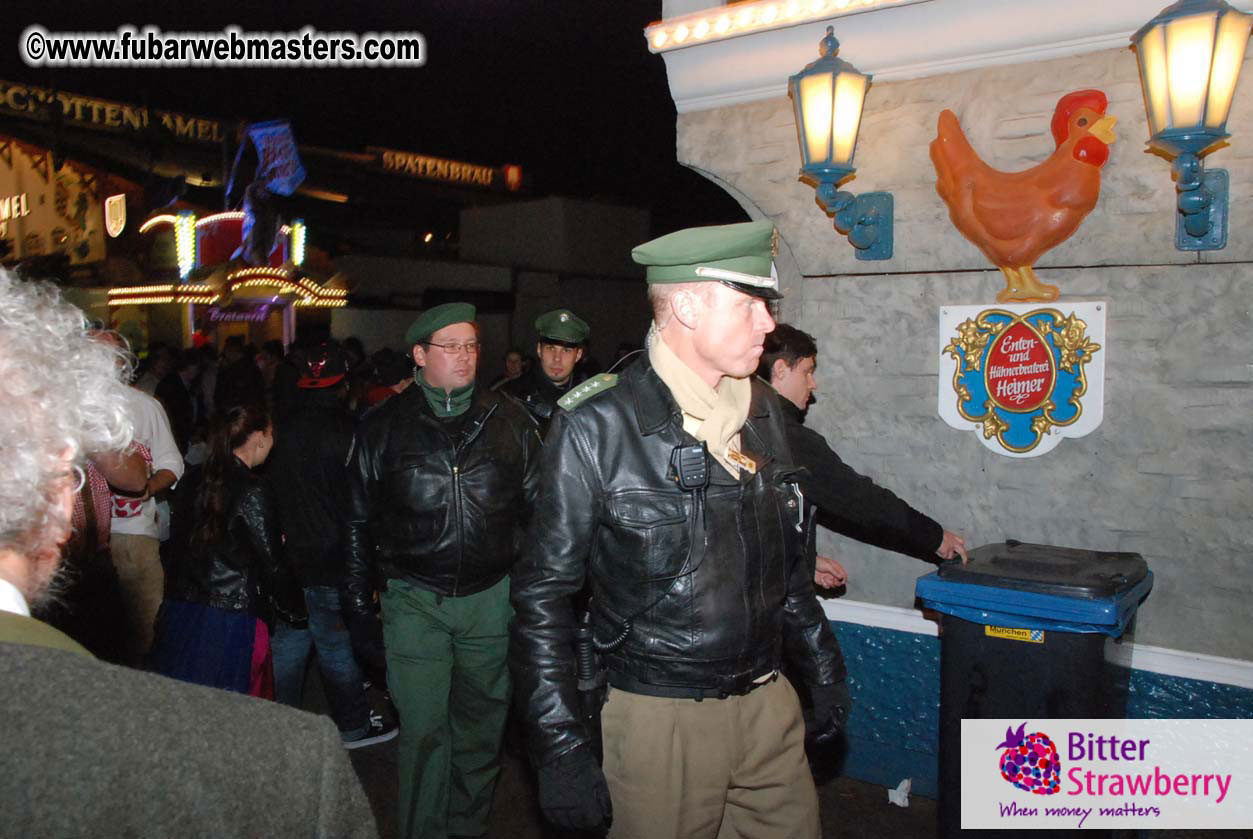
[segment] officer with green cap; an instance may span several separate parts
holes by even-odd
[[[568,309],[558,309],[540,315],[534,323],[538,338],[536,346],[537,363],[519,377],[500,386],[501,391],[520,401],[526,408],[544,434],[561,398],[585,378],[575,371],[584,354],[586,342],[590,332],[588,324]]]
[[[781,296],[773,266],[775,231],[767,221],[682,230],[636,247],[632,256],[645,267],[653,318],[645,356],[619,375],[594,376],[561,399],[541,455],[540,486],[522,558],[513,572],[514,621],[509,661],[526,715],[541,807],[550,820],[566,828],[602,829],[611,822],[614,839],[723,835],[815,839],[819,834],[817,797],[804,754],[805,729],[796,692],[780,671],[784,649],[813,697],[815,741],[828,743],[840,726],[841,659],[803,558],[802,504],[778,394],[754,377],[766,335],[775,325],[766,303]],[[604,748],[602,770],[579,708],[576,664],[574,599],[586,585],[592,592],[590,628],[610,685],[601,720]]]
[[[532,421],[517,403],[475,383],[480,346],[474,306],[450,302],[422,313],[405,333],[417,367],[415,384],[368,412],[357,432],[350,463],[345,553],[348,567],[344,608],[351,626],[368,627],[378,581],[390,693],[399,713],[399,826],[404,837],[480,836],[486,832],[510,690],[506,658],[509,614],[509,579],[535,490],[537,455],[542,445]]]

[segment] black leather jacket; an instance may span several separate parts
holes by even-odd
[[[611,685],[638,693],[661,693],[678,688],[729,694],[747,692],[755,679],[780,668],[784,647],[808,684],[829,684],[837,679],[838,650],[801,555],[800,505],[777,394],[755,380],[749,416],[741,435],[742,450],[759,464],[756,474],[737,481],[709,457],[710,484],[703,493],[682,490],[671,476],[672,450],[696,442],[683,430],[680,410],[646,357],[623,372],[616,386],[556,416],[545,443],[539,493],[526,550],[513,575],[514,618],[509,662],[528,726],[532,761],[541,766],[589,740],[577,712],[572,597],[590,582],[594,637],[606,644],[633,624],[622,646],[605,656]]]
[[[524,406],[540,428],[541,438],[545,435],[553,417],[558,409],[557,401],[587,378],[576,370],[565,386],[559,386],[553,383],[544,372],[537,359],[530,370],[513,380],[503,383],[497,390],[514,398]]]
[[[178,484],[172,518],[172,553],[170,578],[167,588],[172,597],[232,611],[245,611],[270,623],[276,614],[290,623],[300,624],[307,618],[300,592],[284,560],[281,531],[274,496],[267,482],[234,457],[226,475],[225,522],[221,537],[213,544],[202,544],[192,537],[205,472],[199,466],[187,471]]]
[[[403,579],[442,595],[463,596],[486,590],[504,578],[515,561],[535,489],[537,453],[541,445],[534,425],[517,403],[486,388],[477,387],[470,408],[452,421],[441,421],[433,413],[420,386],[412,386],[369,412],[358,430],[349,470],[349,503],[346,532],[347,577],[345,605],[353,611],[368,611],[377,577]]]

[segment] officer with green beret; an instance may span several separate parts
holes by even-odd
[[[576,367],[584,355],[586,342],[591,330],[588,324],[568,309],[557,309],[540,315],[534,323],[538,338],[536,346],[537,363],[527,372],[499,387],[501,391],[520,401],[535,420],[541,431],[541,436],[546,432],[558,401],[585,378],[576,372]]]
[[[517,403],[475,383],[481,342],[474,307],[466,303],[449,303],[427,310],[413,322],[405,336],[416,364],[415,383],[366,414],[357,432],[350,463],[345,551],[348,567],[344,607],[350,626],[368,626],[378,580],[390,693],[399,713],[399,822],[401,835],[411,837],[484,836],[499,766],[498,754],[507,713],[510,687],[506,664],[510,575],[535,490],[537,455],[542,445],[532,421]]]
[[[723,835],[815,839],[819,834],[817,797],[804,754],[804,727],[796,691],[780,672],[785,649],[815,701],[815,737],[829,741],[843,716],[836,702],[843,664],[804,559],[803,509],[779,396],[754,376],[766,334],[775,326],[766,302],[781,297],[773,267],[775,231],[767,221],[681,230],[635,248],[633,258],[645,266],[653,317],[645,356],[618,375],[594,376],[562,398],[541,454],[540,486],[522,558],[513,572],[514,622],[509,661],[526,718],[541,807],[549,819],[564,828],[602,829],[611,822],[614,839]],[[573,599],[586,585],[592,592],[591,629],[611,686],[602,716],[603,770],[578,709]]]

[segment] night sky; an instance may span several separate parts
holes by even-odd
[[[228,119],[291,119],[298,142],[352,151],[378,145],[488,165],[519,163],[532,178],[532,193],[597,198],[653,209],[655,233],[695,224],[740,221],[747,217],[727,194],[675,162],[675,112],[668,90],[663,59],[647,52],[642,28],[661,17],[661,0],[441,0],[375,0],[365,2],[315,0],[281,11],[254,4],[129,3],[125,4],[26,2],[6,2],[0,29],[0,77],[164,109]],[[419,31],[427,38],[427,66],[409,69],[45,69],[24,66],[16,48],[21,31],[35,22],[52,31],[110,31],[122,24],[155,25],[167,32],[218,30],[233,23],[246,31],[290,32],[309,24],[322,31]]]

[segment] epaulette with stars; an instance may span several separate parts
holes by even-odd
[[[616,386],[619,378],[618,374],[603,373],[590,378],[560,398],[557,404],[565,410],[569,411],[596,394],[604,392]]]

